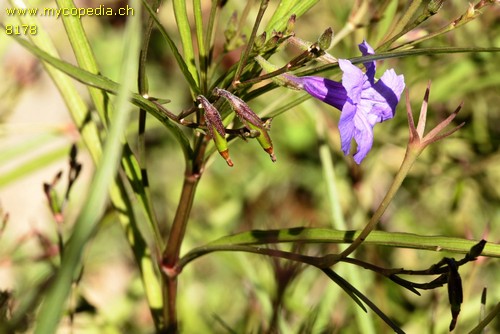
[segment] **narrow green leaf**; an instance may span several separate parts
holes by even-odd
[[[311,8],[318,3],[319,0],[282,0],[279,5],[277,9],[271,18],[266,28],[266,32],[268,35],[272,33],[273,30],[278,31],[282,31],[286,26],[289,19],[291,15],[295,14],[297,18],[301,16],[305,13]]]
[[[426,48],[398,51],[385,52],[367,56],[349,58],[352,64],[361,64],[365,62],[381,60],[393,58],[399,58],[412,56],[444,54],[461,53],[471,53],[494,52],[500,52],[500,48],[498,47],[481,48],[473,47],[446,47],[442,48]],[[297,72],[296,75],[303,76],[316,74],[330,70],[338,67],[338,63],[336,63],[319,66],[315,68]]]
[[[478,325],[469,332],[471,334],[481,334],[486,332],[485,330],[488,325],[496,318],[500,316],[500,303],[497,303],[495,307],[488,314]]]
[[[321,269],[325,274],[337,284],[359,305],[366,311],[366,310],[359,301],[358,298],[362,300],[366,304],[388,325],[393,329],[395,333],[404,334],[404,332],[368,298],[347,281],[335,272],[330,268]]]
[[[87,199],[80,215],[77,220],[61,261],[61,266],[55,277],[55,280],[48,290],[46,298],[42,304],[35,329],[35,333],[55,333],[70,291],[75,271],[79,267],[83,250],[85,245],[91,237],[104,211],[108,195],[108,189],[112,184],[118,168],[121,157],[122,141],[128,122],[130,111],[128,100],[131,89],[132,82],[129,78],[134,76],[136,72],[136,60],[138,56],[140,40],[139,15],[132,17],[127,22],[123,52],[125,56],[121,74],[121,84],[116,102],[116,110],[121,110],[111,115],[109,130],[103,152],[103,156],[100,164],[97,168]],[[131,6],[137,5],[138,0],[132,0]]]
[[[385,49],[390,46],[390,45],[395,39],[403,34],[408,26],[410,21],[414,16],[416,12],[419,8],[423,0],[416,0],[414,1],[408,2],[407,7],[403,13],[404,13],[399,20],[392,28],[390,33],[385,36],[384,45],[381,46]]]
[[[69,40],[75,55],[79,67],[93,74],[99,74],[99,69],[90,45],[85,33],[81,20],[78,16],[72,15],[62,15],[61,18],[63,23]],[[95,107],[99,114],[102,123],[106,125],[106,97],[102,90],[92,87],[88,87],[90,95]],[[76,8],[73,0],[55,0],[59,8],[65,8],[71,10],[72,8]]]
[[[195,59],[193,44],[193,37],[191,33],[191,27],[188,18],[187,10],[186,5],[186,0],[173,0],[173,5],[174,15],[177,23],[177,27],[180,35],[183,51],[184,58],[186,61],[187,66],[189,71],[197,84],[198,85],[199,80],[196,66]]]
[[[119,89],[119,84],[103,76],[93,74],[66,62],[60,60],[50,55],[34,45],[23,39],[15,36],[16,41],[31,52],[51,65],[61,71],[69,75],[75,79],[87,85],[98,88],[116,95]],[[147,99],[136,93],[130,93],[130,99],[135,105],[146,110],[150,113],[169,129],[175,137],[180,143],[185,155],[187,159],[192,156],[192,150],[189,141],[186,136],[179,127],[174,124],[166,115],[160,112],[155,104]]]
[[[28,153],[32,152],[37,149],[44,145],[54,141],[57,137],[55,129],[54,131],[37,134],[20,142],[10,146],[2,148],[0,159],[0,166],[4,166],[8,163],[14,159],[19,158],[24,156]],[[4,132],[8,134],[12,132],[8,130]],[[3,131],[0,131],[0,135],[4,136],[3,135]]]
[[[276,243],[303,242],[301,243],[350,243],[359,235],[360,231],[344,231],[331,229],[317,228],[307,228],[300,227],[280,230],[254,230],[223,237],[212,242],[202,248],[209,248],[224,245],[252,245]],[[466,254],[478,241],[464,239],[439,236],[426,236],[414,234],[380,231],[372,231],[364,243],[385,246],[427,250],[452,252],[462,254]],[[481,255],[491,257],[500,257],[500,244],[497,244],[488,242],[485,247]]]
[[[99,131],[95,123],[91,122],[87,122],[88,113],[89,111],[85,103],[76,89],[73,83],[65,74],[43,63],[48,73],[60,92],[69,110],[77,128],[81,130],[81,134],[90,153],[95,161],[99,159],[102,152]],[[42,27],[36,16],[25,15],[15,17],[24,24],[38,26],[37,35],[29,35],[32,44],[25,40],[15,36],[16,40],[31,46],[42,51],[49,57],[57,58],[58,54],[56,49],[47,33]],[[1,25],[4,30],[5,28],[3,25]],[[9,2],[13,4],[12,0]]]
[[[193,0],[193,8],[195,21],[197,42],[198,44],[199,61],[200,67],[200,74],[201,88],[202,94],[207,95],[208,84],[207,80],[208,62],[208,53],[206,47],[204,36],[201,0]]]
[[[212,60],[213,56],[214,46],[214,31],[216,31],[217,21],[217,13],[219,9],[219,1],[212,1],[210,12],[207,24],[206,31],[204,38],[204,44],[207,49],[208,54],[207,55],[207,63],[210,64]],[[208,82],[207,85],[208,88]]]
[[[272,27],[280,23],[277,22],[285,21],[288,20],[289,16],[287,18],[287,15],[291,10],[295,4],[297,0],[280,0],[278,5],[272,16],[269,21],[266,27],[266,33],[268,33],[272,32]]]
[[[180,69],[187,81],[191,89],[196,96],[200,94],[200,90],[198,85],[191,72],[189,67],[179,52],[175,44],[165,29],[161,24],[158,19],[155,13],[151,7],[147,2],[147,0],[142,0],[145,7],[155,22],[158,28],[165,39],[175,58],[178,64]]]
[[[5,186],[22,178],[27,176],[29,174],[37,171],[44,167],[62,159],[67,155],[69,151],[69,147],[62,147],[53,149],[45,153],[36,156],[27,161],[20,164],[14,166],[10,169],[6,171],[5,170],[0,173],[0,188]]]

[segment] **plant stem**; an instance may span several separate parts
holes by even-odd
[[[168,240],[166,248],[163,254],[163,265],[167,267],[172,267],[179,260],[180,247],[184,237],[187,223],[191,210],[197,185],[201,175],[197,174],[187,173],[185,176],[180,199]]]
[[[191,163],[187,164],[180,198],[166,247],[163,253],[162,266],[165,276],[166,300],[164,304],[165,309],[164,311],[166,318],[166,329],[167,333],[178,333],[178,327],[176,306],[177,292],[177,273],[175,269],[179,260],[180,249],[184,238],[187,225],[193,204],[197,186],[202,174],[204,163],[204,156],[206,148],[206,142],[204,136],[197,137],[196,152]]]
[[[269,0],[261,0],[261,4],[250,36],[247,44],[238,64],[237,70],[233,80],[233,86],[238,83],[243,69],[247,62],[248,57],[253,47],[258,28],[266,10],[269,2]]]
[[[214,48],[214,32],[216,29],[218,21],[218,8],[220,8],[221,0],[212,1],[212,3],[206,30],[204,45],[208,48],[207,53],[208,51],[207,58],[207,64],[210,65],[212,61]]]
[[[394,41],[405,33],[409,31],[407,27],[411,19],[416,12],[420,6],[423,0],[413,0],[408,4],[408,8],[405,10],[404,14],[389,34],[386,35],[384,40],[383,40],[381,45],[377,49],[377,53],[386,50]]]
[[[422,151],[422,149],[418,146],[411,145],[408,145],[405,157],[401,166],[384,198],[371,218],[369,222],[364,228],[360,234],[349,247],[344,250],[340,255],[341,258],[345,258],[357,249],[359,246],[373,230],[397,192],[412,166]]]
[[[176,308],[177,292],[177,277],[167,277],[164,282],[166,286],[166,298],[167,296],[166,305],[166,312],[165,316],[168,320],[167,322],[166,333],[178,333],[177,312]]]
[[[137,159],[140,166],[142,184],[146,198],[144,205],[147,216],[155,237],[155,251],[160,252],[163,247],[159,225],[156,219],[152,202],[151,197],[146,164],[146,143],[145,134],[147,117],[146,119],[147,112],[144,108],[140,108],[138,118],[137,155],[138,155]],[[148,51],[154,24],[154,19],[149,15],[143,24],[143,38],[140,53],[138,71],[138,91],[141,96],[146,96],[148,93],[148,88],[146,72],[146,66]],[[153,9],[156,10],[160,7],[161,0],[156,0],[152,5]]]
[[[169,236],[166,248],[163,254],[162,266],[167,274],[165,283],[167,291],[166,294],[167,299],[165,302],[167,321],[167,333],[177,333],[177,315],[176,308],[177,286],[177,274],[169,275],[169,269],[175,267],[179,259],[180,248],[184,237],[195,194],[197,184],[200,178],[201,174],[186,173],[179,202],[172,227]]]

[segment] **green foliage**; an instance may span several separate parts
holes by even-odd
[[[0,285],[0,333],[27,330],[43,333],[82,328],[99,332],[247,332],[290,333],[308,332],[377,333],[391,329],[399,333],[446,332],[456,325],[458,332],[498,327],[498,278],[500,195],[498,105],[499,28],[495,21],[496,1],[482,1],[469,5],[438,1],[288,1],[167,1],[130,1],[135,14],[114,22],[110,17],[61,16],[58,26],[33,16],[7,16],[1,23],[3,37],[11,25],[37,25],[37,36],[12,36],[0,39],[0,53],[8,55],[12,46],[21,45],[43,66],[64,102],[78,136],[70,138],[60,126],[38,129],[25,140],[7,142],[18,132],[14,106],[27,113],[21,103],[49,79],[22,77],[17,62],[5,56],[5,82],[0,83],[0,134],[7,139],[0,156],[0,271],[4,263],[12,264],[11,285]],[[286,86],[286,80],[269,80],[290,71],[297,76],[319,74],[337,81],[341,79],[337,59],[348,59],[354,64],[379,60],[378,74],[391,67],[404,74],[409,94],[408,106],[420,111],[419,122],[407,121],[402,100],[394,119],[375,128],[373,150],[359,167],[339,149],[338,111]],[[30,180],[26,194],[44,188],[46,198],[37,200],[47,208],[35,218],[46,227],[22,233],[16,230],[30,222],[20,221],[7,193],[23,180]],[[78,141],[62,171],[33,179],[34,174],[66,158],[72,141]],[[219,141],[210,140],[215,130],[196,101],[206,101],[213,104]],[[364,39],[376,48],[373,56],[357,57],[356,45]],[[216,153],[231,150],[231,169]],[[76,8],[72,0],[56,0],[58,8]],[[277,65],[264,73],[255,58]],[[120,40],[121,50],[110,48],[109,36]],[[26,208],[32,206],[29,196],[15,200]],[[244,141],[259,141],[275,164],[259,148]],[[115,295],[101,286],[121,286]],[[7,6],[12,9],[20,4],[11,0]],[[93,176],[85,178],[77,166]],[[425,93],[429,79],[433,87]]]

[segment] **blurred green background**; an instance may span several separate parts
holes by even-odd
[[[325,139],[331,149],[343,213],[348,229],[361,229],[380,202],[404,156],[409,133],[403,98],[394,119],[375,127],[375,141],[372,150],[359,168],[341,153],[337,123],[340,111],[311,99],[273,119],[271,132],[277,158],[275,165],[256,143],[237,140],[229,145],[234,167],[230,169],[218,155],[214,155],[200,183],[182,252],[228,234],[249,230],[294,227],[333,227],[319,149],[322,129],[327,128]],[[464,105],[453,124],[467,123],[455,135],[428,148],[413,168],[378,227],[383,230],[486,240],[499,243],[500,229],[500,55],[493,53],[464,53],[401,58],[378,62],[378,76],[388,67],[404,75],[416,118],[428,80],[432,80],[428,123],[429,129],[445,118],[463,101]],[[46,257],[49,252],[40,234],[55,243],[55,225],[43,193],[42,182],[50,182],[59,169],[67,174],[67,157],[70,145],[80,138],[57,91],[37,60],[8,37],[0,37],[1,72],[0,95],[0,209],[10,217],[0,241],[0,290],[13,289],[19,296],[34,286],[58,260]],[[181,325],[184,333],[231,333],[256,333],[267,328],[273,313],[273,302],[283,276],[293,280],[286,288],[283,308],[278,316],[281,333],[297,333],[308,330],[317,333],[359,333],[361,328],[371,328],[378,332],[387,332],[389,328],[371,313],[352,322],[357,310],[355,303],[318,270],[258,256],[236,253],[217,253],[206,256],[188,266],[180,276],[179,307]],[[110,208],[85,254],[83,279],[73,294],[71,303],[76,311],[72,325],[66,317],[61,326],[61,333],[148,333],[154,330],[134,261],[115,214]],[[384,278],[360,270],[356,286],[408,333],[447,333],[450,317],[446,288],[423,292],[419,298]],[[176,207],[183,178],[183,156],[174,139],[154,118],[148,116],[147,143],[147,164],[156,212],[163,234],[167,234]],[[193,105],[188,88],[159,32],[154,32],[147,71],[151,95],[172,100],[167,107],[176,113]],[[488,287],[488,307],[500,300],[498,285],[500,266],[497,260],[482,258],[461,268],[465,299],[456,332],[470,330],[479,320],[481,289]],[[449,33],[422,43],[419,47],[500,47],[500,8],[494,5],[472,22]],[[84,25],[103,75],[117,80],[124,21],[102,17],[83,17]],[[354,2],[346,1],[321,1],[296,22],[296,36],[313,42],[329,26],[336,32],[345,27]],[[370,246],[363,246],[356,252],[357,257],[384,267],[425,268],[451,254]],[[389,9],[402,10],[402,4],[390,6],[377,22],[367,22],[328,51],[338,59],[358,56],[357,44],[366,39],[374,48],[392,17]],[[66,213],[64,230],[69,230],[82,205],[93,172],[92,162],[81,144],[78,157],[85,170],[73,189]],[[447,2],[438,14],[412,33],[416,36],[449,24],[466,10],[467,2]],[[280,88],[248,102],[254,111],[264,116],[301,93]],[[66,61],[74,62],[60,20],[40,18]],[[229,1],[221,12],[216,53],[222,51],[222,31],[234,11],[243,12],[245,2]],[[178,37],[170,2],[166,3],[159,16],[171,36]],[[287,47],[270,59],[279,66],[285,63],[298,51]],[[307,247],[309,255],[337,251],[339,246],[320,245]],[[246,22],[242,23],[243,32],[249,35],[257,5],[253,6]],[[220,71],[239,59],[236,51],[223,58]],[[130,123],[130,144],[134,147],[137,126],[135,117]],[[122,7],[127,2],[103,1],[106,6]],[[498,319],[491,324],[491,332],[500,332]],[[96,6],[92,1],[79,1],[77,6]],[[346,273],[346,265],[336,265],[339,274]],[[338,71],[323,75],[339,80]],[[55,7],[49,0],[35,3]],[[64,192],[65,175],[59,189]],[[84,85],[77,84],[85,97]],[[9,5],[0,1],[0,10]],[[269,14],[275,4],[271,1]]]

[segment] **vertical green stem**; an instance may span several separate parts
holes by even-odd
[[[165,273],[164,281],[166,292],[166,306],[165,315],[167,319],[167,333],[175,333],[178,331],[177,324],[177,313],[176,309],[177,289],[177,274],[176,269],[179,259],[180,251],[194,200],[197,186],[201,177],[204,166],[204,156],[206,149],[206,143],[203,136],[195,138],[197,139],[196,153],[191,164],[187,164],[181,193],[178,206],[176,212],[165,249],[163,253],[162,266]]]
[[[170,268],[174,266],[179,258],[180,248],[184,237],[188,219],[190,214],[195,194],[196,187],[201,175],[189,173],[185,175],[185,176],[180,199],[179,202],[172,227],[170,232],[167,245],[164,253],[163,264],[164,265]]]
[[[178,333],[177,310],[176,306],[177,296],[177,277],[166,277],[164,281],[166,298],[166,308],[164,316],[167,321],[166,333]]]
[[[335,229],[342,230],[346,230],[347,226],[344,217],[340,203],[340,195],[338,191],[334,164],[329,147],[326,142],[326,134],[328,130],[325,122],[318,118],[317,126],[318,128],[318,135],[321,141],[319,150],[321,163],[322,164],[331,210],[332,224]],[[363,275],[360,268],[350,266],[345,269],[344,277],[354,285],[364,288],[368,285],[371,280],[370,276]],[[368,334],[376,332],[372,315],[366,313],[360,308],[356,308],[354,312],[358,326],[361,332]]]
[[[385,51],[389,48],[392,43],[407,32],[414,28],[427,18],[420,16],[419,18],[420,22],[415,21],[410,25],[408,24],[422,3],[422,0],[412,0],[409,5],[407,9],[402,17],[398,22],[391,32],[391,33],[386,36],[382,44],[377,48],[377,52]]]
[[[207,25],[206,29],[205,40],[205,46],[208,48],[207,63],[210,64],[212,60],[214,47],[213,46],[214,32],[217,25],[218,19],[217,10],[221,4],[221,0],[213,0]]]
[[[153,206],[151,200],[148,175],[146,165],[145,133],[146,127],[146,110],[141,108],[139,111],[138,122],[138,140],[137,144],[138,162],[140,166],[142,186],[146,195],[146,200],[144,204],[148,218],[152,227],[155,239],[157,252],[160,252],[163,246],[159,229],[158,223],[154,214]],[[148,85],[146,73],[146,65],[147,57],[154,21],[152,17],[148,15],[148,18],[143,28],[143,38],[140,52],[138,72],[138,90],[140,95],[145,96],[148,94]],[[161,3],[161,0],[153,0],[152,6],[154,10],[158,9]]]
[[[195,21],[197,40],[199,53],[200,75],[200,86],[202,94],[207,95],[207,89],[208,85],[207,80],[208,60],[208,56],[204,37],[203,32],[203,28],[202,11],[201,0],[193,0],[193,8]]]
[[[186,174],[184,180],[181,196],[167,244],[163,258],[163,266],[168,270],[175,267],[179,259],[180,250],[186,229],[188,220],[194,200],[196,188],[201,175],[191,174]],[[170,275],[165,276],[166,292],[166,303],[167,333],[177,333],[177,313],[176,309],[177,291],[177,278],[176,274]]]
[[[65,302],[70,291],[74,276],[81,263],[83,251],[85,246],[92,236],[106,207],[108,194],[105,190],[113,184],[114,178],[118,169],[122,151],[122,138],[127,126],[129,113],[128,102],[131,88],[127,78],[131,77],[136,70],[134,66],[136,54],[139,50],[140,36],[137,32],[139,23],[134,17],[127,22],[125,36],[130,39],[129,45],[123,45],[123,50],[128,50],[124,57],[120,79],[123,84],[120,88],[116,102],[116,110],[122,111],[111,115],[109,131],[105,142],[102,160],[98,166],[82,211],[76,222],[70,238],[69,238],[61,264],[41,306],[35,330],[36,334],[55,333],[60,319],[63,314]],[[137,1],[133,1],[130,5],[135,6]]]
[[[189,71],[197,85],[199,88],[199,80],[198,73],[196,68],[194,52],[192,41],[191,27],[189,23],[186,5],[186,0],[173,0],[173,5],[174,13],[181,40],[182,45],[184,58],[186,60],[186,64]]]
[[[344,250],[340,255],[342,258],[346,257],[356,250],[359,246],[373,230],[397,192],[412,166],[424,148],[417,145],[413,145],[410,143],[407,148],[406,154],[402,164],[383,200],[371,218],[368,224],[364,228],[360,234],[349,247]]]
[[[255,38],[261,21],[266,10],[269,2],[269,0],[262,0],[252,32],[249,39],[242,56],[240,59],[233,81],[233,85],[238,84],[243,69],[247,62],[248,57],[253,47]]]

